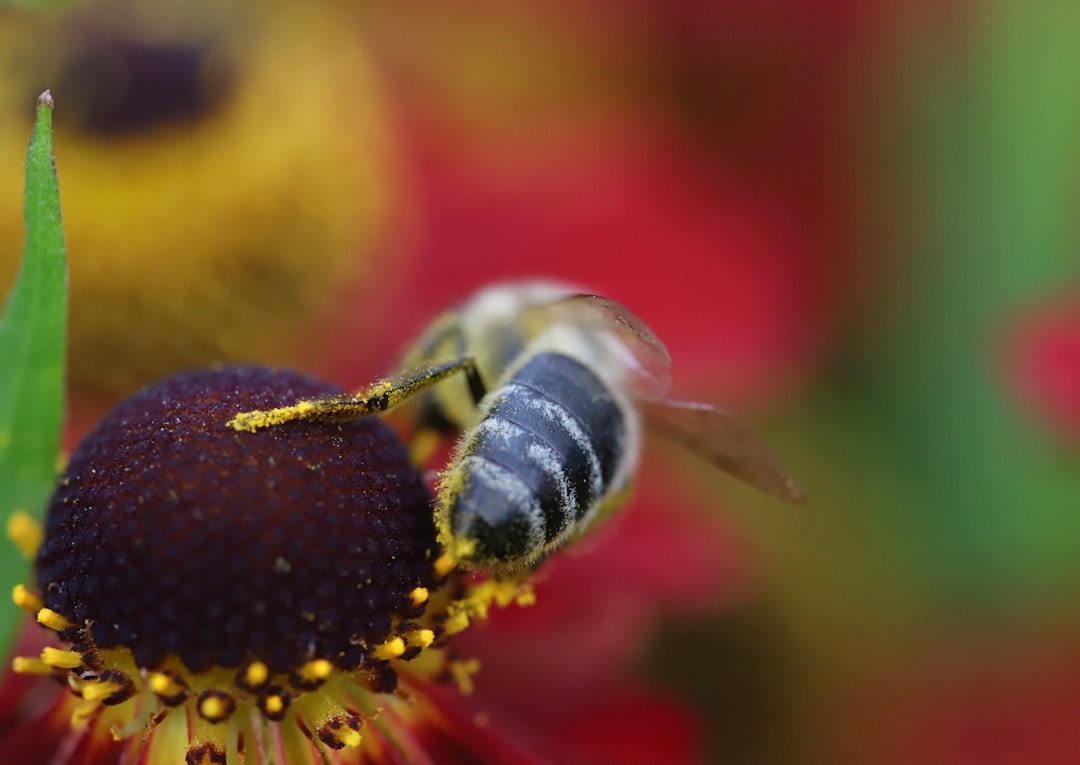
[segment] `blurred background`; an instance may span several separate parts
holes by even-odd
[[[546,0],[357,3],[220,1],[22,3],[0,7],[0,290],[11,285],[21,247],[21,166],[36,94],[49,86],[56,97],[56,148],[70,253],[72,438],[123,395],[171,371],[224,360],[296,365],[356,388],[391,368],[402,346],[441,309],[494,279],[547,275],[583,284],[632,306],[671,348],[677,396],[724,403],[746,414],[812,498],[804,509],[781,506],[732,484],[678,451],[651,444],[634,513],[678,517],[718,545],[706,568],[717,581],[675,608],[657,604],[626,662],[637,675],[690,709],[697,743],[686,759],[720,763],[1075,763],[1080,752],[1080,73],[1080,6],[1071,0],[934,2],[875,0]],[[597,549],[630,545],[618,529],[596,542]],[[679,551],[655,551],[639,540],[641,559],[667,560]]]

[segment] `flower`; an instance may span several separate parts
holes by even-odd
[[[74,394],[100,396],[109,404],[164,375],[225,360],[299,364],[302,349],[294,340],[335,302],[342,282],[372,273],[367,252],[391,209],[393,142],[386,128],[379,90],[355,13],[342,3],[195,2],[148,14],[132,0],[72,4],[50,15],[6,9],[0,31],[0,174],[7,182],[0,184],[0,295],[7,291],[18,264],[23,199],[18,184],[27,127],[25,104],[48,86],[61,104],[56,121],[60,168],[64,178],[65,226],[71,259],[70,388]]]
[[[299,422],[254,434],[238,433],[225,424],[237,412],[340,391],[297,373],[253,367],[226,367],[177,375],[145,389],[118,406],[76,449],[50,503],[43,539],[36,553],[36,582],[16,589],[14,600],[55,636],[52,645],[14,660],[15,673],[52,678],[69,689],[44,709],[32,685],[8,714],[9,735],[0,738],[0,752],[23,763],[77,755],[87,762],[189,763],[286,762],[295,765],[320,762],[473,761],[468,742],[440,706],[444,697],[430,685],[451,680],[468,691],[476,664],[452,655],[447,642],[495,604],[529,603],[532,591],[518,581],[467,576],[439,553],[430,493],[391,429],[375,418],[330,426]],[[67,716],[66,733],[50,732]]]
[[[1016,321],[1008,334],[1005,345],[1004,373],[1024,409],[1031,412],[1050,429],[1072,442],[1080,441],[1080,296],[1074,292],[1053,302],[1042,305]]]
[[[356,321],[337,322],[326,338],[338,365],[331,379],[362,381],[391,354],[370,342],[371,333],[384,332],[400,343],[407,321],[417,322],[486,279],[532,271],[578,280],[625,301],[660,323],[660,336],[676,345],[681,377],[689,360],[700,382],[717,379],[733,390],[767,396],[807,353],[819,328],[811,313],[816,283],[802,245],[765,201],[721,176],[700,171],[697,152],[678,150],[665,130],[649,137],[612,135],[609,125],[584,136],[557,137],[551,146],[517,130],[500,131],[511,139],[493,153],[525,166],[520,173],[454,146],[421,186],[434,197],[427,223],[420,270],[381,268],[376,291],[370,281],[354,283],[397,309],[386,313],[366,300],[357,302]],[[664,516],[671,501],[653,500],[632,513],[597,555],[544,565],[540,608],[502,613],[485,632],[474,630],[453,641],[488,666],[476,695],[463,701],[451,690],[417,685],[412,695],[423,695],[423,711],[397,731],[403,740],[423,739],[426,749],[433,730],[449,731],[468,749],[485,730],[511,731],[517,741],[560,762],[630,761],[630,752],[640,760],[690,761],[695,750],[696,724],[690,713],[627,680],[624,663],[647,637],[665,598],[710,578],[668,570],[701,544],[695,537],[627,540],[623,532],[644,516]],[[507,670],[515,665],[550,668],[549,674],[526,674],[526,687]],[[489,734],[479,746],[495,761],[508,762],[512,748],[495,757],[496,738]],[[442,117],[429,121],[431,133],[456,134]],[[363,747],[374,758],[378,747],[367,725]],[[474,725],[472,712],[491,720],[489,729]],[[699,321],[702,305],[721,307]],[[186,312],[198,331],[202,314]],[[425,35],[394,35],[426,44]],[[341,363],[353,364],[356,371],[341,374]],[[408,283],[408,301],[395,286]],[[341,339],[352,331],[362,343]],[[578,579],[559,573],[572,570],[582,573]],[[671,589],[649,588],[659,580]]]

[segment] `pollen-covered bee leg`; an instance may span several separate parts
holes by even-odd
[[[255,410],[237,414],[226,424],[236,430],[249,432],[294,421],[341,422],[392,411],[425,389],[459,372],[464,372],[470,381],[470,389],[475,383],[481,385],[474,360],[470,357],[464,357],[411,373],[399,380],[385,380],[377,382],[357,395],[341,395],[302,400],[293,405],[267,410]]]
[[[476,387],[483,392],[483,385],[476,368],[476,361],[470,356],[463,356],[453,360],[407,373],[402,379],[378,382],[356,397],[344,400],[361,403],[368,409],[364,413],[342,418],[347,419],[374,413],[380,413],[392,411],[429,387],[457,373],[464,373],[472,390]]]

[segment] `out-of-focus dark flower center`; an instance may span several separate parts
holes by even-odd
[[[116,36],[100,36],[76,48],[76,52],[63,62],[55,88],[59,98],[63,97],[72,119],[87,133],[112,135],[142,131],[160,125],[193,121],[209,113],[225,99],[233,85],[233,71],[226,58],[215,55],[212,45],[197,42],[153,43]]]

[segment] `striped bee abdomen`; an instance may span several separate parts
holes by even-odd
[[[467,436],[458,466],[461,487],[448,502],[454,536],[476,542],[476,559],[509,562],[533,556],[568,538],[610,490],[613,477],[627,452],[625,416],[605,382],[576,359],[561,353],[543,352],[530,359],[497,391],[484,419]]]

